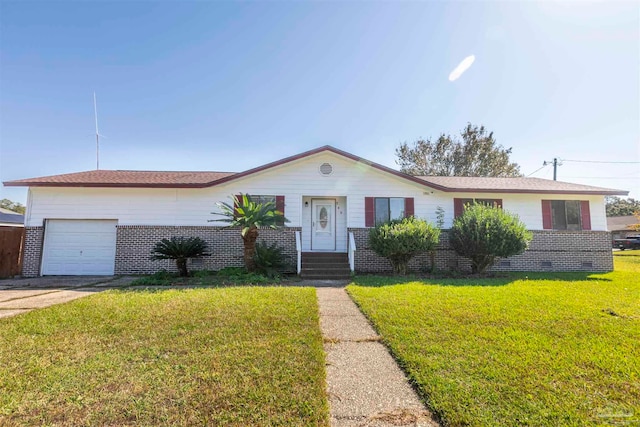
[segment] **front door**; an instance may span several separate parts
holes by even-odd
[[[336,245],[335,222],[335,200],[325,199],[312,199],[312,225],[311,248],[313,250],[335,251]]]

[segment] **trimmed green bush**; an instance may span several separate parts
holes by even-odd
[[[439,240],[440,230],[432,224],[424,220],[409,217],[401,220],[395,220],[377,227],[371,230],[369,236],[369,244],[372,250],[377,254],[388,259],[392,265],[394,273],[404,275],[407,273],[407,267],[410,260],[418,253],[434,250]]]
[[[523,253],[526,249],[533,236],[526,228],[525,224],[515,215],[496,207],[487,206],[482,204],[467,205],[463,214],[455,219],[450,234],[450,243],[457,254],[471,260],[472,273],[482,273],[500,257],[507,257]]]

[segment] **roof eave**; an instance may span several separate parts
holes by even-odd
[[[3,182],[4,186],[23,187],[79,187],[102,188],[202,188],[210,186],[210,183],[198,184],[142,184],[120,183],[62,183],[40,182],[10,182]]]
[[[629,194],[629,191],[615,190],[604,190],[600,191],[596,190],[592,191],[588,190],[548,190],[526,189],[482,189],[460,188],[446,188],[445,192],[476,193],[497,193],[520,194],[567,194],[590,195],[621,195],[625,196]]]

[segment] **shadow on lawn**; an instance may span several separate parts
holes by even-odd
[[[354,277],[351,283],[356,286],[371,287],[378,287],[400,285],[415,282],[421,282],[426,285],[447,286],[480,286],[484,287],[505,286],[521,280],[552,281],[612,281],[610,278],[602,277],[601,273],[583,272],[521,272],[513,273],[497,274],[493,276],[475,276],[471,275],[459,277],[439,277],[436,275],[414,276],[358,276]]]

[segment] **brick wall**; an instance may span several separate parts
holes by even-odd
[[[239,229],[231,229],[207,226],[196,227],[150,226],[117,226],[115,274],[148,274],[164,269],[175,272],[175,263],[169,260],[155,261],[150,260],[151,249],[160,239],[174,236],[201,237],[207,242],[213,254],[189,266],[192,270],[207,269],[216,270],[229,266],[243,266],[243,247]],[[524,254],[498,260],[491,270],[498,271],[611,271],[613,267],[610,232],[601,231],[533,231],[534,237],[529,248]],[[348,228],[354,235],[357,249],[355,253],[355,264],[357,272],[391,272],[389,261],[376,255],[368,246],[368,228]],[[44,233],[44,227],[25,227],[25,244],[22,275],[26,277],[39,276]],[[295,272],[296,253],[295,248],[295,231],[301,231],[299,227],[287,227],[279,230],[261,229],[258,241],[264,240],[268,243],[275,241],[285,249],[285,253],[290,259],[290,272]],[[443,230],[435,256],[436,267],[441,270],[457,269],[463,271],[470,271],[470,264],[468,260],[457,255],[449,245],[447,231]],[[422,254],[411,260],[409,267],[412,271],[427,271],[431,266],[429,254]]]
[[[35,227],[31,226],[32,227],[25,227],[25,235],[23,259],[22,272],[22,277],[35,277],[39,276],[42,250],[44,235],[44,226],[39,226]]]
[[[146,274],[156,272],[162,269],[170,271],[176,271],[175,262],[171,260],[159,260],[155,261],[150,259],[152,249],[158,241],[164,238],[179,237],[199,237],[206,241],[210,248],[211,255],[194,262],[188,266],[192,270],[217,270],[230,266],[243,266],[243,243],[239,229],[207,226],[118,226],[117,231],[115,274]],[[295,248],[295,232],[300,228],[289,227],[277,230],[267,229],[260,229],[258,241],[264,241],[270,244],[275,241],[285,249],[285,255],[289,256],[291,265],[288,271],[295,272],[296,253]]]
[[[605,231],[533,231],[533,240],[525,253],[505,259],[499,259],[490,270],[497,271],[613,271],[613,260],[610,233]],[[392,268],[388,260],[377,255],[369,248],[368,241],[369,228],[350,228],[349,232],[353,232],[356,244],[355,261],[356,272],[391,272]],[[440,237],[440,242],[437,248],[435,258],[436,267],[441,270],[457,269],[461,271],[471,271],[469,260],[458,256],[449,245],[447,230],[443,230]],[[413,271],[426,271],[431,265],[429,254],[421,254],[410,261],[409,268]]]

